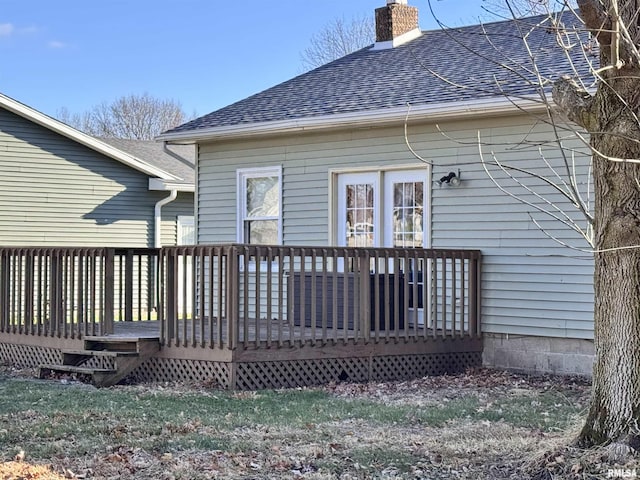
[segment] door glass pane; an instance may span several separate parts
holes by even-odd
[[[346,245],[352,247],[370,247],[374,245],[375,231],[374,202],[374,189],[372,184],[347,184],[345,194],[346,202]]]
[[[393,236],[393,247],[422,247],[423,243],[424,227],[424,201],[423,182],[395,182],[393,185],[393,204],[392,208]]]

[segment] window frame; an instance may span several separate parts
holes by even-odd
[[[239,169],[236,171],[237,179],[237,212],[236,216],[237,220],[237,241],[242,244],[250,244],[245,238],[245,232],[244,225],[246,220],[277,220],[277,244],[282,245],[283,234],[282,231],[283,220],[282,187],[282,166],[270,166],[268,167],[258,167]],[[260,178],[262,177],[277,177],[278,185],[278,199],[279,205],[278,212],[278,216],[254,217],[247,216],[247,180],[253,178]]]

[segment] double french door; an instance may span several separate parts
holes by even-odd
[[[428,171],[421,169],[378,172],[348,173],[339,175],[337,181],[338,196],[337,200],[336,231],[338,245],[353,247],[410,247],[423,248],[428,246],[428,230],[427,203],[429,196]],[[420,292],[417,299],[410,296],[410,311],[417,313],[416,318],[422,318],[424,282],[429,265],[411,261],[398,266],[391,263],[385,268],[389,273],[406,275],[409,288],[408,296],[414,291]],[[417,283],[417,289],[412,288]]]

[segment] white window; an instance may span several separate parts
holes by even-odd
[[[238,227],[237,238],[240,243],[271,245],[278,245],[282,242],[281,195],[281,167],[270,167],[268,168],[242,169],[238,171]]]
[[[177,245],[181,246],[188,245],[195,245],[196,241],[195,234],[195,225],[193,216],[177,216]]]

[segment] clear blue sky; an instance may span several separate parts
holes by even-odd
[[[373,15],[374,9],[385,4],[385,0],[53,0],[0,0],[0,92],[52,116],[64,106],[72,113],[81,113],[102,102],[109,102],[123,95],[148,93],[158,98],[179,100],[186,112],[203,115],[288,79],[301,72],[300,52],[307,46],[312,35],[335,18]],[[474,24],[483,13],[482,0],[431,0],[439,19],[451,25]],[[419,7],[421,28],[425,29],[438,28],[429,11],[427,0],[409,0],[409,4]]]

